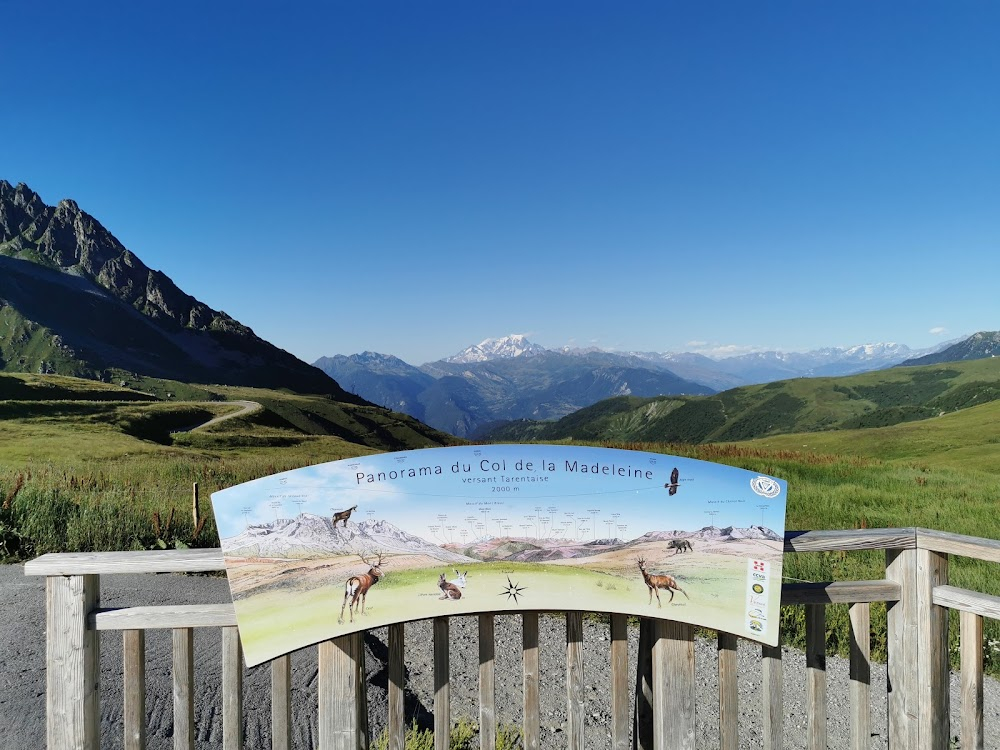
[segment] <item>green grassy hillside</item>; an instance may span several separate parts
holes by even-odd
[[[193,483],[197,482],[209,517],[207,494],[251,479],[310,464],[384,451],[447,445],[457,441],[404,415],[371,405],[344,404],[322,396],[306,396],[263,389],[192,385],[148,380],[136,383],[143,391],[68,377],[28,375],[0,375],[0,559],[26,558],[48,551],[134,549],[180,543],[213,546],[219,542],[210,518],[196,535],[190,508]],[[255,412],[205,429],[186,430],[239,408],[232,400],[253,400],[263,407]],[[166,528],[171,511],[175,511],[175,520]]]
[[[741,441],[782,434],[880,427],[919,421],[1000,399],[1000,358],[974,361],[878,371],[840,378],[801,378],[733,389],[709,397],[661,397],[645,399],[624,397],[603,401],[552,423],[512,422],[488,435],[491,440],[559,440],[570,439],[696,443]]]

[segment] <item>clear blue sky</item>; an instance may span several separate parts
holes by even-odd
[[[987,2],[511,2],[324,2],[18,3],[0,0],[4,69],[0,82],[0,178],[26,182],[49,203],[73,197],[150,266],[164,271],[185,290],[304,359],[375,349],[417,364],[446,356],[484,338],[518,332],[550,348],[568,344],[661,351],[721,347],[798,350],[885,340],[921,347],[974,331],[1000,329],[995,292],[1000,260],[1000,4]]]

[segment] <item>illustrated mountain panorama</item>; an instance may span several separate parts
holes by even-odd
[[[545,562],[550,560],[592,556],[611,551],[626,550],[650,542],[669,542],[675,539],[722,542],[744,540],[784,541],[782,536],[762,525],[745,528],[707,526],[695,531],[653,531],[628,541],[615,538],[584,540],[568,540],[564,538],[491,537],[444,543],[435,543],[409,533],[382,519],[370,519],[358,523],[348,520],[335,527],[330,518],[309,513],[301,513],[292,518],[279,518],[270,523],[250,525],[239,535],[222,540],[225,554],[234,557],[252,558],[303,559],[353,553],[365,554],[375,549],[388,553],[424,555],[444,563],[467,563],[487,561]]]
[[[931,351],[914,351],[900,344],[879,344],[796,353],[766,352],[715,360],[695,353],[610,352],[597,349],[546,349],[519,335],[488,339],[453,356],[416,367],[388,354],[370,353],[322,357],[312,366],[257,336],[249,327],[183,292],[164,272],[151,269],[71,199],[50,207],[26,185],[0,181],[0,372],[68,375],[124,385],[139,378],[277,389],[322,396],[329,403],[369,408],[375,404],[419,421],[399,422],[419,445],[442,444],[442,436],[424,424],[455,436],[511,440],[555,438],[681,440],[741,439],[775,432],[849,426],[882,426],[993,398],[992,391],[962,377],[919,388],[920,398],[892,396],[866,385],[839,384],[836,397],[852,405],[837,421],[814,415],[800,420],[811,397],[796,393],[793,378],[824,379],[903,365],[921,365],[990,358],[1000,346],[1000,334],[985,332]],[[372,424],[356,422],[348,429],[325,416],[303,414],[297,429],[372,443],[359,435],[374,434]],[[379,448],[409,447],[392,436],[393,426],[380,424]],[[781,392],[759,391],[776,381],[786,382]]]

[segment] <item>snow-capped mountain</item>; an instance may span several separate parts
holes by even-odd
[[[488,338],[478,344],[468,347],[457,354],[447,358],[443,361],[451,363],[469,363],[484,362],[499,359],[509,359],[521,356],[529,356],[547,351],[544,347],[531,342],[523,334],[512,334],[498,339]]]
[[[306,558],[349,553],[371,554],[377,551],[416,554],[424,554],[444,562],[466,562],[470,559],[446,550],[398,528],[386,521],[371,519],[358,524],[349,521],[334,528],[330,518],[309,513],[303,513],[289,519],[279,519],[272,523],[252,525],[239,535],[221,540],[225,555],[245,557]]]
[[[378,404],[408,414],[436,428],[461,437],[476,437],[488,433],[495,425],[518,420],[554,420],[608,398],[619,396],[704,395],[741,386],[802,377],[839,376],[886,368],[925,353],[893,342],[817,349],[809,352],[759,352],[724,358],[712,358],[693,352],[671,353],[606,351],[593,347],[550,350],[531,342],[522,334],[487,339],[449,358],[413,367],[395,357],[370,352],[321,359],[314,363],[347,389]]]

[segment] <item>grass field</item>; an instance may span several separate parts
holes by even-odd
[[[218,538],[208,499],[212,492],[263,476],[311,464],[370,454],[391,448],[415,448],[448,444],[456,440],[379,407],[341,404],[323,396],[305,396],[261,389],[175,384],[168,380],[131,383],[150,392],[67,377],[0,374],[0,453],[0,560],[26,559],[50,551],[130,550],[169,546],[218,546]],[[238,408],[224,400],[254,400],[265,407],[249,417],[233,419],[206,430],[176,433]],[[204,524],[197,534],[191,511],[193,484],[198,483]],[[152,390],[169,399],[153,401]],[[176,402],[179,396],[198,400]]]

